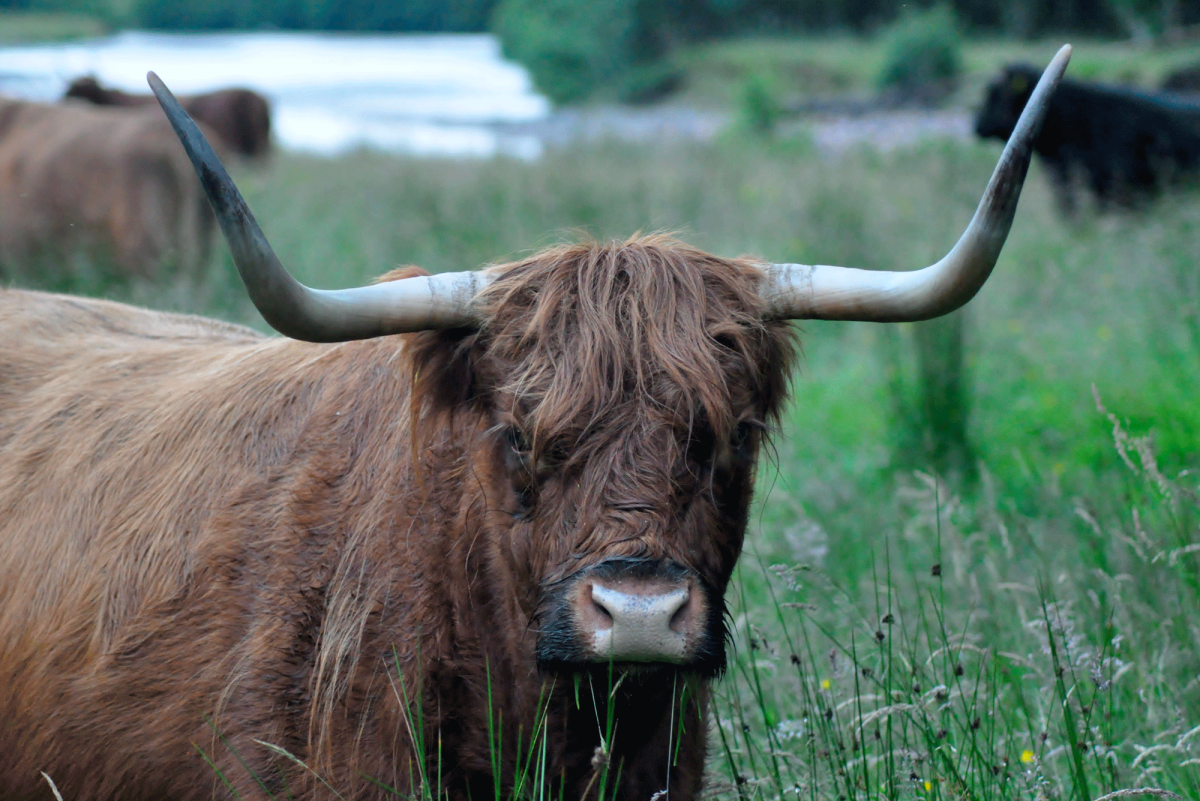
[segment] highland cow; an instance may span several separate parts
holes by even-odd
[[[36,274],[39,279],[57,280],[72,269],[71,261],[80,258],[113,266],[123,275],[154,277],[164,261],[186,273],[207,260],[215,219],[184,153],[157,109],[130,111],[37,103],[0,97],[0,263],[10,278],[14,273]]]
[[[228,150],[248,159],[261,159],[270,152],[270,104],[261,94],[245,88],[228,88],[182,98],[182,104],[191,117],[208,125]],[[126,107],[157,106],[154,96],[149,94],[132,94],[102,86],[93,76],[83,76],[72,81],[63,97],[85,100],[96,105]]]
[[[757,457],[780,410],[796,349],[790,318],[911,321],[944,314],[970,300],[990,274],[1011,224],[1044,103],[1070,52],[1062,49],[1003,154],[974,219],[949,256],[922,271],[893,273],[720,258],[660,236],[565,246],[482,271],[428,276],[409,269],[371,286],[341,291],[309,290],[285,272],[217,158],[157,78],[150,79],[202,178],[249,293],[270,324],[290,338],[267,338],[235,326],[93,300],[12,291],[0,294],[0,323],[11,346],[0,354],[0,687],[0,797],[48,797],[41,770],[73,801],[293,797],[389,798],[390,790],[460,800],[545,794],[554,798],[696,799],[703,779],[708,683],[725,666],[724,594],[743,543]]]
[[[1136,207],[1158,195],[1165,187],[1186,179],[1194,179],[1200,170],[1200,107],[1168,96],[1064,79],[1051,99],[1046,119],[1033,147],[1049,170],[1060,208],[1069,216],[1077,211],[1076,183],[1083,182],[1092,191],[1100,207]],[[1031,66],[1013,65],[1006,68],[989,86],[985,99],[974,127],[979,138],[1008,139],[1041,73]]]

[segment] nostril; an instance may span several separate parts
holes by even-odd
[[[612,614],[608,607],[605,606],[602,601],[593,596],[592,602],[594,610],[599,616],[601,621],[610,625],[612,624],[613,618]]]
[[[617,625],[616,620],[621,614],[621,595],[613,592],[599,584],[592,584],[590,590],[591,601],[589,611],[585,613],[585,618],[589,619],[588,625],[598,631],[610,631]]]
[[[671,617],[669,624],[669,628],[673,631],[681,633],[687,629],[691,619],[690,609],[691,605],[688,601],[691,599],[685,596],[681,602],[679,607]]]

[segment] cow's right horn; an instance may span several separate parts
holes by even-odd
[[[950,253],[937,263],[917,271],[903,272],[873,271],[822,265],[776,264],[769,268],[764,294],[769,316],[776,319],[815,319],[895,322],[923,320],[949,313],[969,301],[988,278],[1008,234],[1031,157],[1033,144],[1048,109],[1048,102],[1069,61],[1072,47],[1064,45],[1045,70],[1002,154],[973,219]]]
[[[252,301],[269,324],[285,336],[313,342],[339,342],[421,330],[475,326],[478,322],[473,311],[473,300],[489,279],[487,272],[460,272],[410,278],[343,290],[317,290],[302,285],[283,268],[242,197],[198,127],[155,73],[148,73],[147,79],[189,156],[211,204]]]

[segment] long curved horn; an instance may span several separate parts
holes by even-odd
[[[489,280],[487,272],[447,273],[406,279],[344,290],[315,290],[301,284],[283,268],[242,197],[198,127],[155,73],[149,72],[146,78],[187,152],[211,204],[252,301],[269,324],[285,336],[313,342],[339,342],[423,330],[473,326],[478,323],[472,301]]]
[[[812,319],[896,322],[924,320],[949,313],[972,299],[990,275],[1009,231],[1031,157],[1033,142],[1041,127],[1052,94],[1062,76],[1071,55],[1071,45],[1063,45],[1044,72],[1009,139],[970,224],[951,251],[937,263],[920,270],[907,272],[873,271],[822,265],[776,264],[768,268],[768,280],[764,292],[769,317],[776,319]]]

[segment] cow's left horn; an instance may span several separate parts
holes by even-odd
[[[146,78],[189,156],[211,204],[250,297],[268,323],[279,332],[292,338],[317,342],[347,341],[412,331],[470,326],[478,324],[473,309],[473,300],[488,280],[487,272],[460,272],[410,278],[344,290],[317,290],[304,286],[288,273],[277,258],[245,202],[200,130],[156,74],[150,71]]]
[[[771,265],[764,294],[769,316],[776,319],[815,319],[890,322],[914,321],[934,318],[957,309],[972,298],[990,275],[1009,231],[1032,153],[1032,146],[1046,114],[1049,99],[1062,76],[1071,55],[1071,45],[1063,45],[1044,72],[1002,154],[972,221],[951,251],[937,263],[920,270],[907,272],[872,271],[841,267],[788,264]]]

